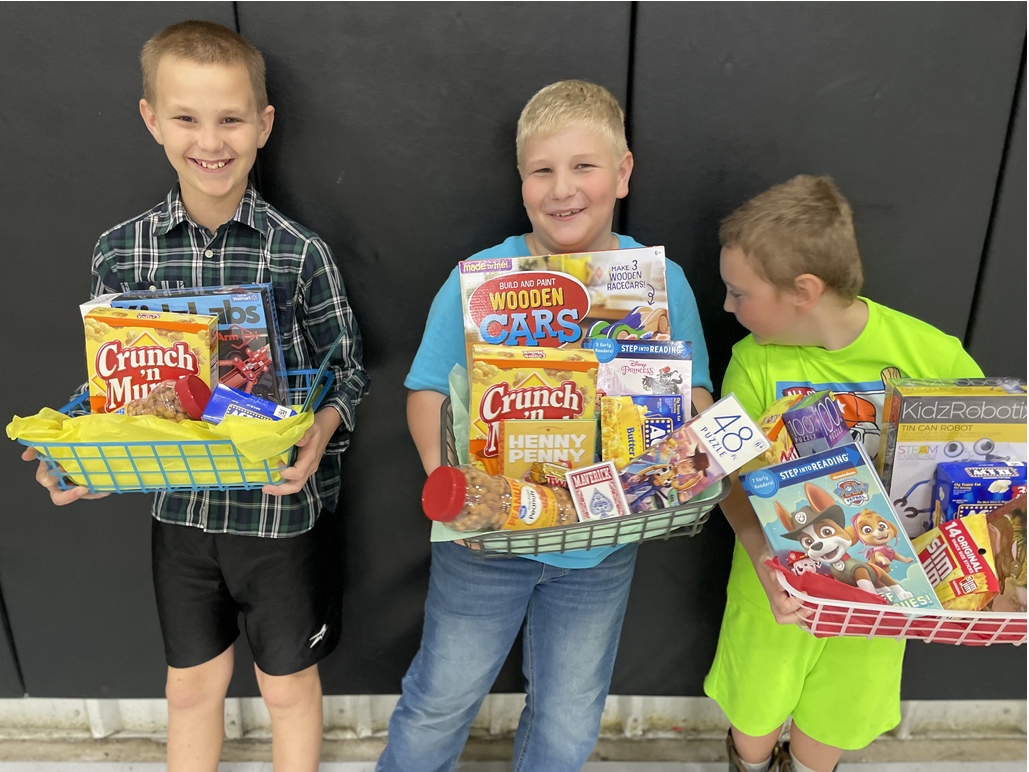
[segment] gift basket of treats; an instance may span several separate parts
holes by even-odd
[[[295,442],[303,436],[334,378],[327,366],[335,347],[327,354],[320,369],[285,370],[270,284],[260,284],[120,294],[100,297],[81,306],[86,341],[88,390],[58,411],[47,409],[29,418],[14,418],[7,435],[34,449],[64,490],[83,485],[93,493],[256,488],[283,482],[278,470],[292,462]]]
[[[882,434],[870,439],[878,451],[875,468],[864,442],[855,442],[835,397],[829,392],[787,395],[758,420],[773,444],[769,454],[744,466],[740,480],[761,523],[773,558],[769,563],[784,590],[803,604],[804,626],[815,635],[906,638],[963,645],[1023,644],[1027,636],[1026,586],[1026,383],[1019,379],[925,380],[896,378],[887,381]]]
[[[692,343],[672,340],[666,284],[664,249],[656,247],[581,254],[464,262],[459,264],[468,368],[455,368],[450,377],[450,399],[443,404],[441,419],[441,467],[428,476],[422,498],[424,512],[433,521],[433,541],[459,540],[487,552],[526,555],[584,550],[699,533],[715,505],[730,492],[728,474],[769,448],[769,442],[733,397],[727,397],[696,417],[691,412]]]

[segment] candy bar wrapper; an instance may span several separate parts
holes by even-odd
[[[651,395],[656,396],[679,395],[689,402],[692,376],[692,350],[689,342],[675,341],[649,341],[613,340],[604,338],[585,340],[582,347],[592,349],[598,358],[598,392],[607,396]]]
[[[951,462],[937,465],[933,488],[933,525],[938,528],[945,522],[975,514],[986,514],[1013,499],[1026,494],[1027,466],[1020,462]]]
[[[731,393],[672,433],[656,446],[632,461],[619,473],[632,512],[650,511],[675,506],[686,502],[745,463],[769,449],[771,444]]]
[[[998,584],[998,593],[987,608],[993,611],[1026,613],[1027,606],[1027,496],[1023,494],[986,515]]]
[[[783,413],[783,422],[799,457],[809,456],[850,441],[849,431],[840,407],[829,390],[805,395]]]
[[[682,396],[630,396],[601,397],[602,459],[614,461],[617,468],[622,469],[634,458],[656,445],[673,431],[683,426],[688,403]]]
[[[139,310],[154,310],[166,312],[213,315],[218,317],[217,350],[218,380],[225,385],[283,405],[290,405],[272,284],[227,285],[227,286],[126,292],[116,296],[110,303],[112,307]]]
[[[758,421],[758,426],[768,439],[770,443],[769,449],[741,467],[741,472],[747,472],[760,468],[792,460],[798,458],[798,454],[784,422],[784,412],[801,400],[803,395],[785,395],[774,403],[761,416]]]
[[[568,471],[565,476],[580,521],[595,520],[627,515],[631,511],[619,481],[618,471],[612,462],[603,462],[598,464],[577,470]]]
[[[999,590],[986,516],[978,514],[946,522],[913,540],[913,544],[921,564],[934,588],[937,597],[945,609],[979,611],[992,600]]]
[[[513,479],[524,479],[536,463],[562,464],[567,468],[579,468],[592,464],[595,441],[596,424],[594,420],[505,420],[499,422],[500,474]]]
[[[203,420],[209,423],[216,424],[232,415],[269,420],[279,420],[296,415],[294,410],[229,387],[219,383],[212,392],[211,397],[203,414]]]

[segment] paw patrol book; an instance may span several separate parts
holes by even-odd
[[[519,257],[462,261],[459,266],[466,347],[469,354],[472,344],[581,348],[585,339],[596,338],[625,341],[670,340],[670,328],[663,246],[575,254]]]
[[[942,608],[909,540],[890,504],[862,444],[850,443],[803,458],[746,473],[739,477],[763,528],[773,554],[796,573],[813,570],[836,580],[881,596],[894,606],[933,609]]]

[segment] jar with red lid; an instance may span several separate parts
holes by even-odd
[[[456,531],[520,530],[574,524],[578,519],[568,489],[554,488],[496,475],[492,476],[472,466],[439,467],[430,474],[423,488],[422,501],[424,512],[430,519],[441,522]]]

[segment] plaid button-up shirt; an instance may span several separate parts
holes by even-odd
[[[284,496],[266,496],[260,490],[182,491],[156,494],[152,514],[163,522],[199,527],[208,532],[275,537],[295,536],[312,528],[321,510],[336,508],[340,484],[340,456],[347,447],[355,424],[355,408],[368,389],[369,381],[363,368],[361,338],[330,249],[316,234],[277,212],[249,185],[234,216],[214,233],[190,220],[176,184],[163,203],[100,236],[92,261],[92,296],[127,291],[199,287],[271,282],[273,288],[286,368],[291,369],[317,368],[341,331],[347,331],[330,364],[336,378],[320,409],[334,408],[343,419],[339,431],[331,438],[319,468],[298,493]]]

